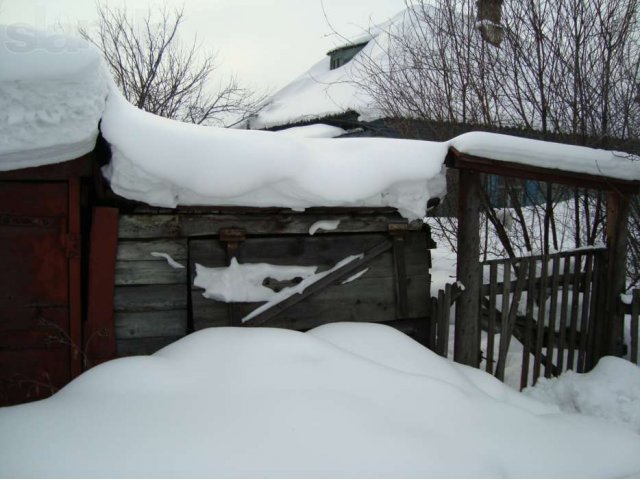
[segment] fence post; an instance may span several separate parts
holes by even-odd
[[[479,260],[480,240],[479,234],[480,198],[480,174],[462,169],[459,173],[458,230],[457,278],[464,285],[464,289],[459,298],[456,305],[454,352],[454,361],[478,368],[480,360],[480,331],[479,327],[481,268]]]
[[[606,306],[605,340],[602,345],[601,356],[608,355],[623,356],[623,328],[624,316],[619,308],[620,296],[625,290],[626,282],[626,260],[628,231],[627,226],[630,204],[628,196],[616,191],[612,191],[608,193],[607,210],[607,222],[606,235],[609,259],[608,266],[607,284],[608,288]]]

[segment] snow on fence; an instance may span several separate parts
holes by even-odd
[[[504,382],[507,364],[514,361],[514,344],[522,344],[522,355],[520,361],[520,389],[534,384],[540,376],[555,376],[566,370],[585,372],[593,367],[601,346],[605,300],[606,249],[599,248],[519,258],[490,260],[483,263],[479,319],[482,332],[481,350],[484,369]],[[450,310],[460,292],[456,285],[448,285],[431,300],[431,316],[427,346],[445,357],[448,351]],[[635,325],[636,340],[632,340],[631,355],[637,356],[637,321],[640,314],[640,295],[636,292],[634,303],[628,308],[636,313],[631,318]]]
[[[638,345],[639,341],[640,329],[639,321],[640,315],[640,289],[633,289],[631,295],[631,303],[629,304],[622,302],[622,308],[623,312],[630,317],[629,320],[629,346],[628,357],[630,361],[635,364],[639,364]]]

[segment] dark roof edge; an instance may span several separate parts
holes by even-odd
[[[340,47],[335,48],[327,52],[326,55],[331,55],[338,52],[356,47],[362,47],[366,46],[369,42],[371,40],[368,40],[363,42],[355,43],[344,45]]]

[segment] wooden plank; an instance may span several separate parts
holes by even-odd
[[[151,252],[159,252],[166,253],[171,256],[174,260],[182,262],[186,261],[187,257],[187,239],[162,239],[160,240],[138,240],[134,241],[128,240],[121,240],[118,245],[117,258],[120,261],[156,261],[167,262],[164,258],[151,256]]]
[[[239,263],[268,263],[278,265],[322,266],[330,267],[344,258],[362,253],[389,238],[387,234],[364,234],[316,237],[290,237],[250,238],[243,242],[237,253]],[[428,272],[428,260],[427,237],[421,233],[408,233],[404,245],[406,272],[407,276],[421,275]],[[199,240],[191,240],[189,245],[191,261],[207,267],[221,267],[228,265],[227,254],[223,245],[215,239]],[[393,252],[388,252],[381,255],[369,264],[366,276],[371,277],[389,277],[394,275]]]
[[[534,384],[540,376],[542,354],[544,329],[546,314],[546,293],[547,283],[548,259],[543,259],[541,263],[541,280],[540,287],[537,298],[538,308],[538,314],[536,332],[536,338],[534,354],[534,363],[533,378]]]
[[[301,293],[294,294],[281,302],[272,306],[272,307],[256,316],[244,323],[249,326],[257,326],[265,323],[292,306],[302,301],[306,298],[324,289],[335,282],[346,279],[351,275],[356,273],[378,256],[393,247],[392,243],[386,239],[384,242],[368,250],[361,259],[354,260],[310,285]]]
[[[464,170],[459,175],[458,223],[457,242],[458,248],[456,277],[465,287],[456,304],[454,358],[456,362],[475,367],[479,366],[480,356],[480,349],[479,340],[480,284],[481,266],[479,261],[480,231],[479,219],[480,215],[480,179],[478,175]]]
[[[580,281],[583,255],[576,255],[574,258],[574,269],[572,279],[572,301],[570,322],[567,361],[567,369],[575,370],[577,366],[575,362],[575,356],[579,310]]]
[[[83,369],[82,352],[83,339],[82,334],[82,252],[80,206],[80,177],[73,177],[69,179],[68,188],[68,222],[67,229],[69,246],[67,246],[69,261],[69,311],[70,319],[69,328],[70,352],[70,371],[72,379],[81,374]]]
[[[156,352],[162,348],[180,339],[180,337],[148,337],[146,338],[122,339],[117,339],[117,356],[121,357],[137,355],[150,355]]]
[[[472,174],[490,174],[529,180],[534,180],[583,188],[621,192],[627,194],[633,194],[638,193],[640,186],[640,181],[626,180],[602,176],[598,176],[558,169],[552,169],[499,160],[501,161],[461,153],[454,148],[450,147],[447,163],[447,167],[460,169],[461,173],[467,171]]]
[[[120,239],[145,238],[163,238],[217,236],[221,229],[239,227],[244,228],[248,235],[271,235],[275,234],[298,235],[308,235],[310,227],[319,220],[340,220],[337,230],[328,233],[348,233],[387,232],[389,223],[407,222],[396,214],[381,215],[377,214],[330,214],[280,213],[252,214],[231,213],[227,214],[183,214],[177,213],[155,214],[131,214],[121,216]],[[423,229],[421,225],[414,223],[407,226],[411,229]],[[323,236],[322,231],[315,235]]]
[[[93,211],[93,219],[90,242],[89,275],[87,317],[83,331],[83,344],[88,368],[116,357],[116,348],[114,322],[114,295],[115,263],[118,241],[117,235],[118,227],[118,209],[103,207],[95,207]]]
[[[558,296],[560,276],[559,258],[555,256],[552,261],[551,297],[548,324],[547,347],[545,367],[545,377],[549,378],[555,368],[553,364],[554,359],[555,339],[555,331]],[[559,356],[562,354],[560,351]]]
[[[567,326],[567,321],[569,305],[569,291],[571,275],[571,271],[570,258],[564,258],[563,261],[562,286],[561,291],[562,291],[560,307],[560,315],[558,331],[558,357],[557,364],[559,373],[564,371],[565,341]]]
[[[599,274],[601,269],[599,267],[599,258],[597,255],[593,255],[593,269],[591,287],[591,297],[589,309],[587,336],[587,342],[585,350],[586,351],[585,360],[585,371],[590,371],[595,365],[599,356],[599,351],[595,350],[596,339],[595,338],[598,320],[599,280]]]
[[[504,381],[504,369],[499,369],[498,367],[506,362],[506,354],[507,356],[510,340],[508,333],[508,322],[510,298],[510,292],[508,286],[510,284],[511,270],[511,262],[505,262],[503,265],[503,276],[504,280],[503,284],[500,314],[500,334],[501,332],[497,363],[495,370],[496,377],[502,381]]]
[[[498,263],[493,263],[489,265],[490,272],[489,281],[489,304],[488,319],[487,338],[486,371],[491,374],[493,374],[494,368],[495,319],[496,315],[497,282],[497,277]]]
[[[115,283],[117,286],[136,285],[155,285],[186,284],[187,280],[187,272],[186,268],[181,269],[173,268],[163,259],[160,261],[117,261],[115,268]]]
[[[525,331],[523,345],[523,349],[522,366],[520,388],[521,390],[528,386],[529,368],[531,349],[531,344],[533,336],[533,318],[535,290],[536,267],[537,263],[534,259],[527,259],[529,272],[528,279],[526,310]]]
[[[622,357],[624,348],[623,343],[624,317],[618,308],[620,295],[624,293],[626,285],[626,269],[628,234],[628,220],[630,212],[630,197],[622,194],[622,190],[609,192],[607,203],[607,220],[606,237],[609,254],[607,284],[608,291],[606,309],[607,326],[605,330],[605,340],[599,356],[610,355]]]
[[[431,297],[431,310],[429,328],[429,335],[428,348],[435,352],[437,349],[436,341],[437,337],[437,324],[439,316],[439,307],[437,297]]]
[[[591,295],[593,279],[592,277],[593,269],[593,254],[586,254],[586,279],[583,285],[583,298],[580,319],[580,334],[578,354],[578,363],[576,371],[579,373],[585,373],[587,348],[587,341],[589,326],[589,316]]]
[[[445,319],[445,311],[447,310],[447,306],[445,298],[445,293],[443,290],[439,290],[437,300],[438,304],[437,327],[437,346],[436,351],[439,355],[444,356],[446,350],[447,342],[445,338],[445,329],[444,325]]]
[[[452,302],[453,288],[451,284],[447,284],[445,287],[444,303],[443,314],[443,321],[441,334],[442,336],[442,354],[446,359],[448,356],[449,336],[450,314]]]
[[[333,285],[285,311],[269,322],[269,326],[275,326],[303,330],[317,326],[324,323],[340,321],[345,322],[360,322],[385,323],[395,319],[395,300],[393,292],[393,278],[366,279],[362,278],[345,285],[339,284]],[[230,326],[230,321],[226,303],[218,302],[204,298],[200,290],[194,289],[192,293],[193,321],[195,330],[217,326]],[[409,308],[409,317],[415,319],[425,319],[428,315],[428,297],[425,293],[428,279],[426,275],[408,278]],[[260,303],[240,303],[236,305],[240,316],[245,316],[262,304]]]
[[[502,326],[502,331],[498,363],[496,367],[496,375],[500,380],[504,381],[506,362],[512,335],[515,324],[521,297],[527,278],[528,270],[525,263],[526,259],[519,262],[517,287],[510,302],[507,316]],[[511,266],[508,263],[507,267]]]
[[[20,181],[29,180],[66,180],[73,177],[86,177],[91,175],[92,171],[92,164],[95,160],[92,152],[80,157],[64,162],[41,166],[0,172],[0,180]]]
[[[117,339],[122,339],[152,337],[175,337],[187,335],[187,310],[169,310],[167,311],[137,312],[117,312],[115,316],[115,324]]]
[[[640,310],[640,289],[634,289],[632,293],[632,306],[630,328],[631,343],[630,356],[630,361],[636,365],[638,362],[638,350],[639,338],[638,338]]]
[[[396,300],[396,315],[398,319],[408,318],[407,275],[407,271],[405,249],[405,242],[403,234],[392,234],[393,250],[393,270],[395,290]]]
[[[118,312],[125,311],[133,312],[171,310],[177,310],[186,309],[188,290],[186,283],[185,285],[165,285],[143,286],[132,286],[116,287],[114,294],[114,310]]]

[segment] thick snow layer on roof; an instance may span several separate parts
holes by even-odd
[[[289,128],[277,131],[278,134],[283,135],[307,138],[334,138],[345,134],[347,131],[339,127],[319,123],[317,124]]]
[[[448,145],[441,143],[405,140],[351,138],[347,139],[306,138],[268,132],[226,129],[193,125],[166,119],[142,111],[132,106],[119,95],[114,94],[109,97],[101,126],[104,137],[111,144],[112,161],[104,170],[113,190],[119,195],[155,206],[200,205],[275,207],[299,209],[316,206],[332,207],[339,206],[396,207],[401,214],[410,219],[423,218],[429,198],[443,196],[446,186],[442,168]]]
[[[357,112],[363,120],[371,120],[381,117],[371,97],[360,85],[367,81],[361,65],[369,61],[382,66],[388,63],[389,28],[400,28],[407,11],[404,10],[390,20],[371,29],[347,44],[346,46],[369,42],[351,61],[335,69],[330,70],[330,57],[326,56],[306,72],[269,98],[260,112],[243,125],[253,129],[263,129],[338,115],[351,111]]]
[[[551,169],[561,169],[565,171],[628,180],[640,180],[640,158],[627,153],[541,141],[499,134],[480,132],[469,132],[451,140],[449,144],[462,153],[495,160],[504,161]]]
[[[93,150],[98,133],[98,124],[103,111],[110,83],[100,52],[94,47],[80,39],[44,32],[25,26],[0,26],[0,171],[44,165],[74,159]]]
[[[197,332],[148,357],[131,357],[108,362],[86,372],[48,400],[0,409],[0,472],[7,477],[278,477],[282,478],[341,477],[495,477],[631,477],[640,471],[640,436],[629,430],[591,416],[565,413],[512,390],[484,372],[445,360],[390,327],[367,324],[332,324],[305,333],[276,329],[217,328]]]

